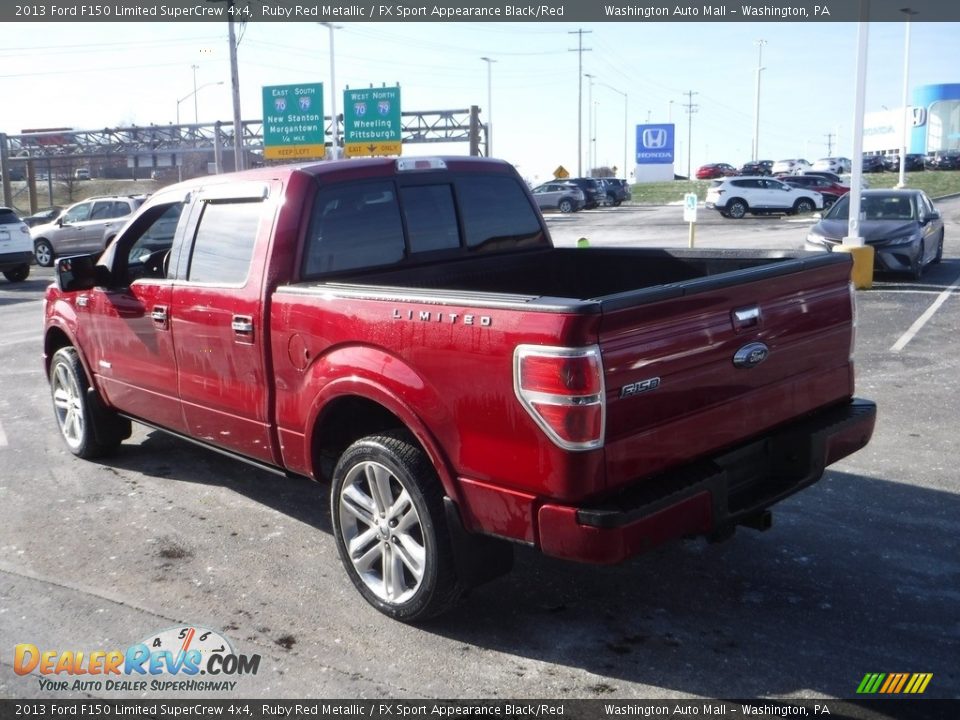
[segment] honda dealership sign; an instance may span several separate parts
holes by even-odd
[[[637,125],[636,164],[641,165],[653,164],[657,165],[674,163],[674,149],[675,125],[671,124]]]
[[[636,126],[636,147],[634,176],[636,183],[674,180],[674,165],[676,153],[675,146],[675,125],[670,123],[640,125]]]

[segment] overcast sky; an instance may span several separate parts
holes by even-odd
[[[590,116],[596,115],[596,164],[624,167],[625,92],[628,153],[632,157],[636,123],[674,121],[680,141],[678,171],[687,170],[687,91],[693,91],[692,166],[715,161],[740,165],[750,157],[759,38],[764,39],[760,121],[760,156],[771,159],[826,156],[829,141],[835,154],[851,155],[857,24],[850,23],[602,23],[575,25],[560,23],[344,23],[335,33],[336,89],[400,84],[404,111],[459,109],[478,104],[493,119],[494,154],[514,163],[530,181],[545,181],[559,164],[577,170],[578,59],[576,29],[584,29],[583,71],[595,76],[590,106],[589,80],[583,82],[583,168],[586,172]],[[13,134],[29,128],[70,127],[81,129],[170,123],[194,121],[194,104],[193,91],[195,65],[199,122],[232,121],[226,25],[211,23],[144,23],[4,24],[5,47],[0,50],[0,131]],[[329,31],[315,23],[264,22],[247,24],[239,37],[239,71],[243,119],[261,119],[261,87],[267,85],[330,81]],[[960,83],[960,24],[915,22],[911,24],[910,84]],[[867,111],[900,106],[903,77],[904,24],[900,23],[870,24]],[[467,153],[465,145],[404,146],[404,154]],[[492,108],[487,108],[487,67],[481,56],[492,57]]]

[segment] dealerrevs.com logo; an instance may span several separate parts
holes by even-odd
[[[14,651],[14,670],[19,675],[37,677],[40,689],[46,691],[158,691],[165,692],[188,691],[233,691],[237,684],[236,676],[257,675],[261,658],[260,654],[246,655],[236,653],[228,639],[217,631],[195,626],[180,626],[152,634],[124,650],[47,650],[30,643],[17,644]]]

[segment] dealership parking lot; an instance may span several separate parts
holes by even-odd
[[[515,572],[477,590],[449,614],[420,629],[392,622],[361,601],[340,566],[330,529],[325,489],[306,480],[278,478],[139,426],[116,458],[104,463],[81,462],[67,452],[57,432],[40,366],[41,297],[52,271],[37,268],[23,285],[0,282],[0,462],[0,697],[52,697],[35,676],[17,676],[10,661],[15,644],[85,651],[123,649],[170,627],[190,625],[222,631],[238,653],[263,655],[258,674],[234,677],[238,685],[217,697],[523,697],[527,698],[850,697],[866,672],[933,672],[925,697],[960,697],[960,622],[960,472],[955,464],[960,390],[960,198],[938,203],[947,224],[944,259],[916,283],[903,277],[878,277],[872,289],[858,293],[857,393],[878,402],[878,428],[870,446],[830,469],[821,483],[774,508],[774,527],[765,534],[743,529],[727,543],[680,542],[616,567],[590,567],[559,562],[520,547]],[[573,245],[583,236],[593,244],[687,246],[688,229],[678,207],[625,206],[548,217],[557,245]],[[729,221],[701,208],[696,246],[801,249],[810,218],[753,218]],[[137,690],[87,691],[55,696],[149,697]]]

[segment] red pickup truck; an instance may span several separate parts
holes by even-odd
[[[354,160],[269,168],[184,182],[153,194],[101,255],[59,259],[56,283],[46,292],[44,354],[58,427],[72,453],[87,458],[107,453],[130,435],[132,419],[271,470],[329,481],[333,532],[345,570],[366,601],[400,621],[420,620],[445,610],[464,590],[510,569],[513,542],[531,545],[552,556],[594,563],[615,563],[671,539],[694,535],[723,538],[738,525],[766,528],[771,505],[818,480],[827,465],[865,446],[873,432],[875,405],[853,397],[855,304],[846,255],[604,248],[554,248],[533,198],[511,165],[481,158]]]

